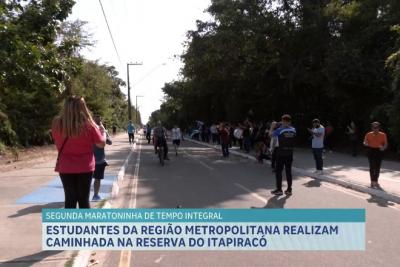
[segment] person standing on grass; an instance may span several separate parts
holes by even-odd
[[[229,157],[229,143],[230,139],[229,136],[229,132],[228,125],[226,124],[221,123],[219,127],[220,142],[221,146],[222,152],[223,157]]]
[[[93,186],[94,190],[94,194],[92,200],[93,201],[100,201],[101,199],[100,195],[99,194],[101,184],[101,180],[105,178],[104,177],[105,167],[109,165],[108,164],[105,157],[105,151],[103,146],[103,148],[97,147],[95,144],[93,147],[93,151],[95,158],[95,170],[93,175],[94,181]],[[102,123],[101,118],[100,116],[96,115],[94,118],[95,123],[97,124],[100,130],[101,134],[106,136],[106,144],[111,145],[112,143],[111,139]]]
[[[276,189],[270,192],[275,195],[283,195],[282,186],[282,172],[285,167],[287,183],[287,189],[285,192],[286,195],[292,195],[292,172],[293,152],[294,144],[296,136],[296,130],[291,125],[291,116],[286,114],[282,116],[281,126],[275,130],[274,129],[277,123],[275,122],[272,123],[270,129],[270,137],[277,137],[278,141],[278,146],[276,152]]]
[[[127,131],[129,140],[129,144],[133,144],[134,142],[134,136],[135,128],[132,122],[133,121],[129,121],[127,128]]]
[[[373,122],[371,125],[371,129],[372,131],[366,134],[364,140],[364,144],[368,149],[368,156],[370,172],[371,186],[373,188],[379,188],[380,186],[378,182],[379,177],[380,173],[381,164],[383,157],[383,152],[387,149],[388,143],[386,134],[380,130],[380,122]]]
[[[105,145],[105,136],[101,134],[99,127],[94,122],[83,98],[76,96],[71,96],[66,99],[60,114],[54,118],[52,125],[52,135],[58,151],[58,155],[55,170],[60,176],[62,182],[65,195],[65,208],[77,208],[77,204],[82,208],[90,208],[89,200],[89,196],[93,172],[95,169],[95,160],[93,152],[93,145],[103,149]]]
[[[308,129],[309,132],[312,136],[312,149],[314,158],[316,165],[316,171],[315,173],[319,174],[323,174],[323,156],[324,142],[325,130],[323,126],[320,123],[319,119],[315,119],[311,122],[313,123],[313,127],[312,129]]]

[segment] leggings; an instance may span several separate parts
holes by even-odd
[[[77,204],[79,204],[79,208],[90,208],[89,198],[91,183],[93,172],[85,173],[68,174],[60,173],[60,177],[63,185],[65,196],[65,208],[73,208],[73,209],[77,208]]]
[[[381,164],[383,156],[383,152],[378,149],[373,148],[369,148],[368,153],[368,157],[370,169],[370,178],[372,182],[378,182],[378,179],[380,174]]]

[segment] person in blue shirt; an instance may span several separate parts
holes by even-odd
[[[129,121],[127,128],[128,135],[129,139],[129,143],[132,144],[133,144],[134,140],[134,136],[135,128],[132,122],[133,121]]]
[[[149,124],[149,122],[146,126],[146,139],[148,140],[148,144],[150,144],[151,138],[151,128]]]
[[[291,125],[291,116],[286,114],[282,116],[281,120],[281,126],[274,130],[278,122],[272,122],[270,130],[270,137],[273,137],[277,139],[276,158],[276,189],[271,192],[272,194],[277,195],[283,195],[282,186],[282,173],[284,168],[285,168],[287,183],[287,189],[285,192],[286,195],[292,195],[292,173],[293,151],[296,135],[296,130]]]

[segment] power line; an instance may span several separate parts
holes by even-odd
[[[115,51],[120,64],[121,64],[122,67],[122,62],[119,55],[114,39],[108,22],[103,6],[101,0],[99,0],[100,5],[102,10],[105,21],[107,25],[108,30],[113,44],[114,48]]]

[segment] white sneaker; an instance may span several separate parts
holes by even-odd
[[[323,171],[321,170],[320,169],[317,173],[317,174],[322,175],[323,175]]]

